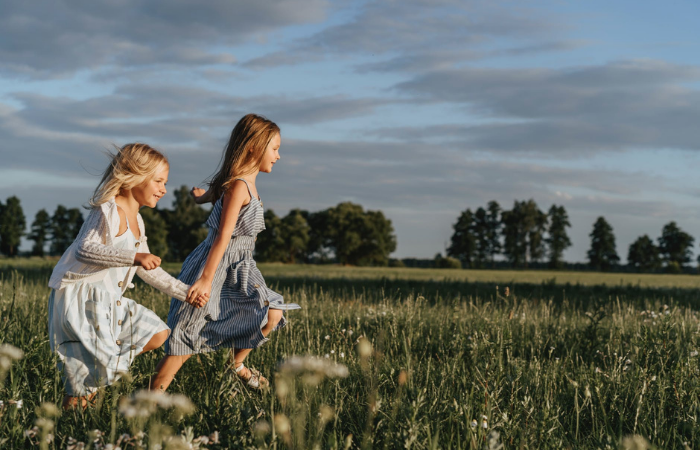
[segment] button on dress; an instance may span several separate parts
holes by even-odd
[[[246,184],[252,200],[240,210],[232,237],[215,273],[208,303],[200,309],[175,299],[171,301],[167,322],[172,331],[164,349],[168,355],[185,355],[213,351],[222,348],[255,348],[268,341],[260,330],[267,322],[267,309],[292,310],[301,308],[296,304],[285,304],[282,295],[268,288],[253,258],[256,235],[265,229],[263,203],[253,195],[246,181],[242,179]],[[179,279],[186,284],[192,284],[201,277],[208,255],[218,232],[223,205],[223,197],[217,200],[206,223],[209,228],[208,236],[184,261]],[[286,320],[283,316],[276,328],[286,326]]]

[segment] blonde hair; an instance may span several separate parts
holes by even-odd
[[[229,188],[236,177],[254,172],[261,162],[268,144],[275,135],[280,133],[280,129],[277,124],[262,116],[254,114],[248,114],[241,118],[232,131],[230,138],[224,150],[218,171],[211,177],[208,184],[214,196],[214,200],[218,200]]]
[[[146,144],[138,143],[130,143],[120,148],[115,146],[116,154],[108,153],[110,164],[104,172],[102,178],[89,202],[90,207],[97,207],[117,195],[123,189],[130,189],[138,186],[146,181],[155,174],[158,168],[163,164],[169,166],[169,162],[163,154]]]

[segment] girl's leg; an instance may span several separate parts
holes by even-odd
[[[168,338],[171,330],[164,330],[154,335],[139,354],[145,353],[145,352],[156,349],[162,346]]]
[[[283,310],[272,309],[268,309],[268,320],[265,326],[261,330],[262,334],[267,337],[271,331],[275,328],[281,319],[283,314]],[[233,368],[238,368],[243,364],[245,359],[252,350],[253,349],[235,349],[229,357],[229,364],[233,363]],[[245,380],[249,379],[251,375],[249,369],[245,368],[238,373],[238,375]]]
[[[154,378],[152,379],[150,389],[153,390],[158,390],[165,391],[171,383],[175,376],[186,360],[192,356],[190,355],[166,355],[159,363],[156,368],[157,372]]]
[[[97,393],[98,392],[94,392],[86,396],[79,396],[77,397],[73,396],[65,395],[63,400],[62,407],[65,410],[69,410],[74,409],[80,407],[84,409],[93,401]]]

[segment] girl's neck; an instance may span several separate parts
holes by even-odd
[[[127,212],[133,214],[137,213],[141,206],[138,202],[133,196],[132,192],[129,188],[129,190],[121,190],[119,194],[115,198],[115,202],[123,209]]]
[[[259,173],[259,171],[257,168],[255,171],[248,174],[242,175],[238,178],[242,178],[249,182],[251,182],[254,184],[255,184],[256,178]]]

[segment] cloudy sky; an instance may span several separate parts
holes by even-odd
[[[214,171],[231,128],[245,112],[267,115],[282,127],[281,164],[257,179],[266,206],[283,215],[294,206],[314,211],[348,200],[382,211],[393,221],[398,240],[397,257],[431,257],[445,248],[458,212],[496,200],[507,209],[516,200],[534,199],[542,209],[564,204],[571,218],[573,247],[564,254],[568,261],[584,261],[592,223],[601,214],[614,226],[620,256],[625,259],[628,245],[642,233],[657,238],[663,225],[673,219],[686,231],[700,238],[697,171],[700,166],[700,41],[696,21],[700,11],[698,2],[566,0],[539,1],[403,0],[392,1],[306,0],[262,1],[38,1],[2,0],[0,19],[0,201],[13,194],[20,197],[30,223],[39,208],[51,211],[60,203],[71,207],[85,204],[106,162],[103,151],[113,144],[142,141],[162,149],[171,159],[170,187],[200,184]],[[169,208],[172,196],[160,202]]]

